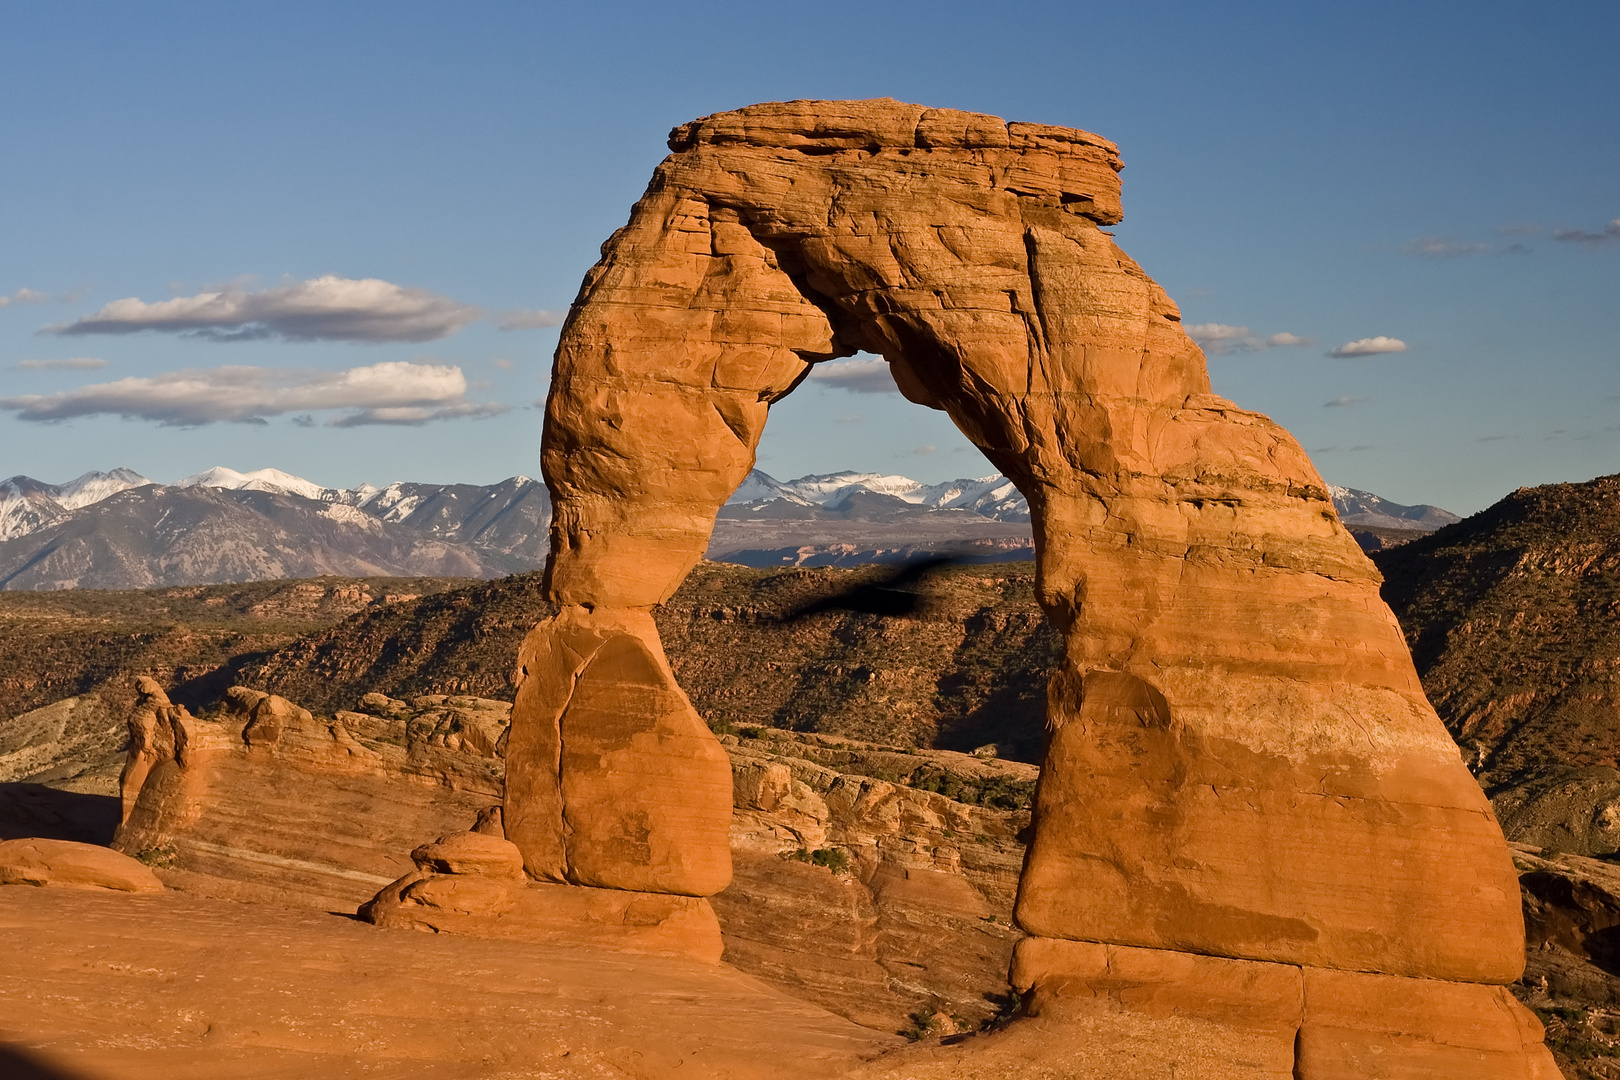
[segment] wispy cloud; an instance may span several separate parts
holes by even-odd
[[[1405,342],[1396,338],[1385,336],[1377,336],[1351,341],[1328,351],[1327,356],[1341,358],[1356,357],[1401,352],[1408,348]]]
[[[1363,397],[1347,396],[1342,396],[1324,403],[1324,407],[1346,407],[1358,404],[1367,400]]]
[[[563,322],[563,315],[549,310],[535,309],[522,309],[497,312],[493,317],[498,329],[505,331],[536,329],[558,326]]]
[[[25,359],[11,365],[11,370],[26,371],[96,370],[106,368],[109,362],[104,359],[91,357],[78,357],[61,359]]]
[[[1598,232],[1576,229],[1554,230],[1553,238],[1559,241],[1586,244],[1606,244],[1620,240],[1620,218],[1615,218],[1609,222]]]
[[[824,385],[859,393],[897,393],[898,389],[895,384],[887,362],[879,358],[868,357],[820,363],[812,367],[808,378]]]
[[[0,295],[0,309],[14,306],[47,303],[51,298],[48,294],[27,288],[21,288],[9,295]]]
[[[495,357],[490,362],[492,366],[500,370],[504,370],[508,371],[513,369],[515,365],[510,359],[503,357]]]
[[[47,395],[27,395],[0,399],[0,408],[15,412],[20,420],[47,422],[96,415],[114,415],[172,426],[192,427],[217,422],[262,422],[269,416],[349,408],[354,412],[329,422],[329,426],[349,427],[367,424],[419,424],[438,419],[492,415],[506,410],[503,406],[466,401],[467,382],[459,366],[395,361],[331,372],[298,369],[234,366],[176,371],[151,377],[133,377]]]
[[[380,279],[347,279],[330,275],[256,291],[234,284],[218,290],[149,303],[133,298],[113,301],[96,312],[61,326],[46,327],[43,332],[63,335],[126,334],[148,331],[176,332],[221,341],[279,338],[296,341],[421,342],[447,337],[482,315],[480,310],[423,289],[403,287]]]
[[[1422,236],[1409,241],[1402,248],[1405,253],[1427,258],[1452,258],[1492,254],[1493,250],[1492,244],[1481,242],[1467,242],[1439,236]]]
[[[929,444],[916,447],[912,452],[915,456],[927,456],[936,453],[938,448],[934,445]]]
[[[1279,332],[1264,336],[1251,331],[1248,327],[1215,323],[1187,325],[1184,330],[1206,353],[1212,355],[1236,352],[1251,352],[1270,348],[1308,346],[1315,344],[1313,339],[1287,332]]]

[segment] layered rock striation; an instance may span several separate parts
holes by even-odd
[[[406,701],[370,692],[351,709],[320,717],[275,695],[238,686],[198,717],[169,704],[151,685],[132,722],[147,727],[160,712],[183,727],[184,761],[161,753],[152,761],[115,844],[150,864],[164,882],[192,895],[360,913],[372,923],[546,945],[595,944],[626,951],[719,959],[866,1026],[890,1032],[910,1027],[912,1014],[932,1011],[970,1029],[990,1018],[1007,996],[1006,972],[1018,937],[1011,916],[1036,769],[1023,763],[766,730],[722,737],[735,807],[729,841],[736,872],[730,887],[712,898],[535,881],[524,873],[521,852],[504,834],[499,798],[509,705],[486,699],[429,695]],[[411,851],[412,836],[439,837]]]
[[[1025,964],[1031,1001],[1106,995],[1107,948],[1146,951],[1134,983],[1197,997],[1202,976],[1176,957],[1265,966],[1260,979],[1302,988],[1339,1049],[1319,1052],[1284,988],[1267,1026],[1278,1068],[1304,1077],[1378,1075],[1367,1062],[1425,1058],[1424,1041],[1463,1046],[1469,1076],[1522,1076],[1541,1067],[1533,1027],[1497,989],[1523,969],[1516,880],[1497,821],[1424,696],[1397,624],[1378,596],[1379,576],[1335,516],[1329,490],[1293,438],[1268,419],[1212,394],[1201,352],[1182,330],[1177,306],[1103,231],[1121,219],[1116,147],[1089,133],[886,101],[764,104],[683,124],[628,223],[607,241],[563,327],[547,409],[542,463],[554,506],[547,588],[560,610],[525,641],[507,770],[506,831],[534,878],[704,896],[723,887],[721,759],[667,668],[649,610],[668,599],[702,555],[720,506],[748,473],[769,409],[822,361],[864,350],[884,356],[908,399],[944,411],[1028,499],[1038,559],[1037,599],[1063,638],[1063,661],[1049,688],[1047,753],[1016,913],[1044,960]],[[1395,1000],[1417,1017],[1390,1029]],[[1428,1075],[1465,1075],[1449,1057]]]

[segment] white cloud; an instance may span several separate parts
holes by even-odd
[[[1364,402],[1366,398],[1351,396],[1342,396],[1324,403],[1324,407],[1347,407]]]
[[[812,367],[808,378],[828,386],[861,393],[897,393],[898,389],[895,384],[887,362],[875,357],[859,358],[819,363]]]
[[[153,421],[166,426],[196,426],[220,421],[261,422],[268,416],[348,408],[357,411],[329,423],[346,427],[367,424],[418,424],[451,417],[486,416],[505,411],[503,406],[466,401],[467,384],[460,367],[395,361],[335,372],[240,366],[177,371],[150,377],[132,377],[48,395],[29,395],[0,399],[0,409],[12,410],[23,420],[46,422],[84,416],[109,415]]]
[[[16,305],[47,303],[51,299],[47,294],[26,288],[21,288],[16,292],[10,295],[0,295],[0,309]]]
[[[12,370],[25,371],[92,370],[103,369],[109,365],[105,359],[90,357],[77,357],[61,359],[25,359],[11,365]]]
[[[1422,236],[1409,241],[1402,247],[1406,253],[1429,258],[1450,258],[1489,254],[1494,250],[1489,243],[1460,241],[1445,237],[1433,236]]]
[[[1620,240],[1620,218],[1616,218],[1607,223],[1598,233],[1579,229],[1556,230],[1553,234],[1554,240],[1590,244],[1604,244]]]
[[[496,368],[502,370],[512,370],[515,365],[510,359],[502,357],[496,357],[491,360],[491,364]]]
[[[931,455],[937,452],[937,447],[931,444],[916,447],[912,452],[915,456],[926,456]]]
[[[547,310],[530,310],[525,309],[497,312],[494,317],[498,330],[509,331],[546,328],[560,325],[564,319],[561,314]]]
[[[1349,342],[1330,350],[1326,355],[1339,358],[1365,356],[1405,351],[1408,347],[1404,341],[1392,337],[1376,336]]]
[[[1251,331],[1248,327],[1214,323],[1187,325],[1184,331],[1209,355],[1256,351],[1274,347],[1308,346],[1314,343],[1314,339],[1287,332],[1280,332],[1264,337]]]
[[[379,279],[347,279],[330,275],[253,292],[236,283],[214,291],[150,303],[134,298],[113,301],[94,313],[62,326],[47,327],[44,332],[67,335],[135,333],[148,330],[178,332],[222,341],[279,338],[300,341],[327,340],[358,341],[427,341],[446,337],[481,315],[480,310],[423,289],[402,287]]]

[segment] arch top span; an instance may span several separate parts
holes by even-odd
[[[750,470],[768,409],[820,362],[862,350],[885,356],[907,398],[942,409],[1029,498],[1038,556],[1039,600],[1064,637],[1066,656],[1049,689],[1049,744],[1017,914],[1026,930],[1050,938],[1410,977],[1503,983],[1517,977],[1523,958],[1515,876],[1492,812],[1423,695],[1398,626],[1378,595],[1379,576],[1335,517],[1327,488],[1296,441],[1272,421],[1212,394],[1202,353],[1183,331],[1177,306],[1102,228],[1120,219],[1118,150],[1089,133],[885,100],[762,104],[681,124],[627,224],[606,242],[563,326],[546,414],[542,467],[555,504],[547,585],[563,612],[530,635],[508,758],[507,828],[537,877],[702,895],[720,887],[730,786],[723,756],[673,681],[647,611],[672,593],[703,553],[718,509]],[[569,780],[611,761],[638,771],[636,783]]]
[[[1088,132],[884,101],[761,104],[680,125],[628,224],[609,239],[564,324],[548,410],[544,468],[559,512],[553,535],[550,585],[559,603],[644,607],[666,599],[702,553],[717,509],[750,469],[769,404],[796,386],[814,363],[862,350],[885,356],[907,398],[943,410],[1045,512],[1047,490],[1075,488],[1075,473],[1118,473],[1145,421],[1120,407],[1178,408],[1210,391],[1200,352],[1179,328],[1179,310],[1099,226],[1120,221],[1118,149]],[[1302,453],[1285,443],[1259,452],[1293,454],[1298,486],[1328,497]],[[634,505],[635,528],[620,519]]]
[[[831,155],[843,152],[908,156],[914,151],[955,155],[963,165],[984,170],[980,180],[985,186],[1037,198],[1048,198],[1104,226],[1123,220],[1118,174],[1123,167],[1116,144],[1080,129],[1006,121],[991,115],[913,105],[887,99],[864,101],[796,101],[762,104],[700,118],[672,129],[667,144],[677,155],[705,147],[738,147],[785,150],[804,155]]]

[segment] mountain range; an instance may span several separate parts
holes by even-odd
[[[89,473],[58,486],[20,475],[0,483],[0,589],[135,588],[320,576],[498,576],[538,568],[545,560],[551,503],[543,483],[518,475],[492,485],[399,483],[333,489],[271,467],[247,473],[217,466],[165,486],[127,468]],[[998,475],[928,485],[901,475],[841,471],[781,481],[755,469],[719,512],[708,558],[754,566],[869,564],[943,552],[974,562],[1033,559],[1028,504],[1009,479]],[[1372,549],[1422,534],[1458,519],[1437,507],[1397,505],[1365,491],[1335,487],[1334,498],[1342,519]]]

